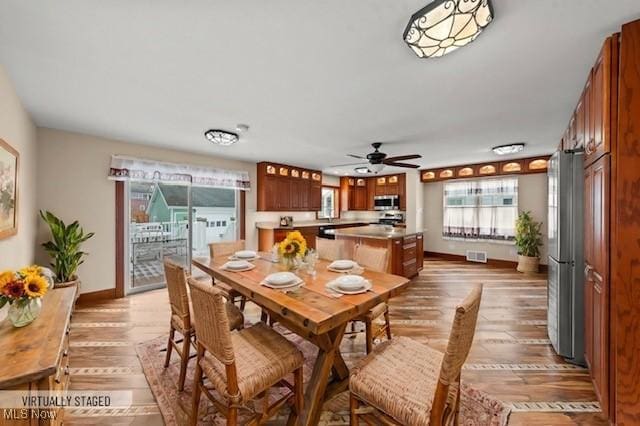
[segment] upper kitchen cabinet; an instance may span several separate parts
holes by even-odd
[[[342,210],[375,210],[374,197],[378,196],[395,195],[399,197],[400,209],[402,210],[406,209],[406,179],[405,174],[401,174],[370,177],[341,177],[340,189],[341,191]]]
[[[257,211],[316,211],[321,209],[321,196],[322,176],[321,172],[308,170],[281,164],[262,162],[257,164]]]
[[[619,37],[615,35],[607,39],[602,48],[591,73],[591,104],[589,124],[589,134],[585,144],[585,166],[589,165],[606,153],[611,152],[611,141],[615,137],[613,124],[617,121],[616,115],[617,109],[611,105],[617,105],[617,78],[611,78],[618,75],[618,51]]]
[[[420,178],[423,183],[433,182],[454,179],[479,178],[503,175],[541,173],[546,173],[548,164],[548,156],[542,156],[540,157],[532,157],[520,159],[507,160],[500,162],[495,162],[456,166],[447,168],[420,171]]]

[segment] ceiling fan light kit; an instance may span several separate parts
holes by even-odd
[[[490,0],[435,0],[414,14],[411,18],[404,32],[403,39],[419,58],[429,58],[440,57],[452,52],[470,43],[477,38],[482,31],[492,22],[494,15]]]
[[[364,157],[359,155],[351,154],[347,154],[348,157],[356,158],[364,161],[360,163],[354,163],[335,165],[330,167],[361,166],[354,169],[357,173],[363,174],[368,173],[378,173],[383,170],[385,166],[405,168],[412,168],[416,169],[420,167],[419,165],[404,163],[400,161],[417,159],[421,158],[421,155],[416,154],[388,157],[386,153],[380,152],[379,149],[383,144],[379,142],[371,144],[375,151],[368,154]]]

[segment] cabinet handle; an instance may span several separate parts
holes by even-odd
[[[593,268],[589,265],[588,264],[585,266],[584,273],[585,277],[588,278],[590,277],[590,274]]]

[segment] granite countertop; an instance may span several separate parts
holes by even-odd
[[[256,228],[261,229],[293,229],[305,227],[327,226],[336,225],[360,224],[365,223],[369,223],[369,220],[348,220],[336,220],[329,222],[326,220],[304,221],[294,221],[293,226],[289,227],[282,226],[277,222],[256,222]]]
[[[326,231],[327,234],[332,234],[338,236],[368,238],[379,239],[394,239],[416,234],[416,232],[409,232],[404,228],[397,228],[381,225],[371,225],[367,226],[361,226],[330,230]]]

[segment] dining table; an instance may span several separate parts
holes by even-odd
[[[229,260],[227,256],[217,256],[213,258],[192,258],[192,264],[213,278],[213,286],[218,279],[259,306],[270,315],[271,319],[318,347],[318,355],[305,391],[304,408],[300,424],[307,426],[318,424],[323,403],[330,398],[348,389],[349,371],[340,350],[340,345],[348,324],[380,303],[385,302],[403,291],[411,281],[404,277],[366,269],[359,274],[371,283],[371,288],[364,293],[349,295],[339,295],[325,286],[339,277],[341,272],[334,272],[328,269],[330,262],[320,259],[315,266],[315,273],[300,271],[295,273],[305,282],[292,291],[271,288],[261,284],[268,275],[285,270],[284,264],[273,261],[270,253],[260,253],[253,263],[255,268],[242,272],[228,271],[222,267]]]

